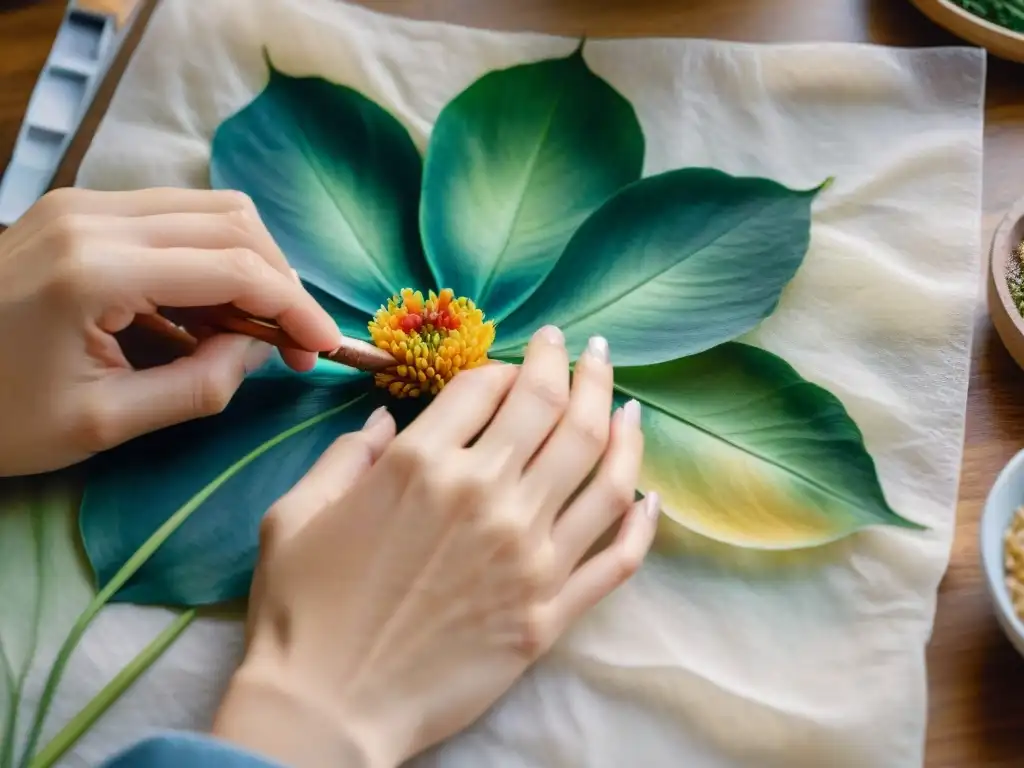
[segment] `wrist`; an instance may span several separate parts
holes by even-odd
[[[317,692],[305,688],[297,677],[247,660],[233,677],[218,710],[212,730],[213,735],[288,766],[300,768],[395,768],[400,761],[391,755],[389,738],[372,723],[338,712]]]

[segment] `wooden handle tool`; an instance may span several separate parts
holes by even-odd
[[[220,306],[186,311],[190,319],[195,318],[196,325],[219,332],[240,334],[259,340],[281,349],[304,349],[274,321],[250,316],[231,306]],[[367,342],[343,337],[343,344],[334,350],[318,352],[319,357],[350,367],[369,372],[378,372],[398,364],[391,354]],[[198,345],[198,341],[191,333],[159,314],[136,315],[133,324],[155,333],[175,344],[182,354],[191,354]]]

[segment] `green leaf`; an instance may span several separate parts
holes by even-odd
[[[838,399],[824,389],[803,379],[789,364],[769,352],[738,343],[728,343],[703,354],[654,366],[615,369],[616,386],[621,400],[632,396],[642,403],[645,453],[641,490],[660,492],[667,517],[708,538],[736,546],[759,549],[796,549],[826,544],[870,525],[886,525],[917,530],[923,529],[890,509],[860,431]]]
[[[438,284],[475,301],[491,319],[502,320],[543,280],[574,231],[593,210],[623,186],[640,178],[645,142],[635,113],[628,101],[587,67],[580,48],[567,58],[545,60],[485,74],[443,108],[431,136],[424,173],[420,220],[428,259]]]
[[[699,168],[670,171],[632,184],[602,206],[583,223],[542,285],[499,328],[493,356],[506,359],[517,357],[532,332],[545,323],[557,324],[564,332],[571,352],[578,355],[591,335],[604,335],[610,342],[614,364],[630,366],[657,363],[701,352],[749,331],[775,309],[782,291],[801,265],[809,244],[812,200],[821,188],[797,192],[767,179],[734,177],[716,170]]]
[[[210,177],[212,187],[241,190],[252,198],[265,224],[302,278],[364,316],[363,323],[385,301],[404,287],[432,288],[420,243],[417,220],[422,167],[420,155],[404,127],[390,114],[354,90],[319,78],[292,78],[271,68],[268,85],[252,102],[218,126],[212,141]]]
[[[0,627],[0,768],[13,768],[19,756],[19,742],[27,727],[27,712],[22,703],[25,682],[30,668],[49,662],[43,656],[54,642],[67,632],[77,614],[93,595],[87,566],[78,548],[75,522],[79,494],[64,477],[50,477],[0,482]]]
[[[223,414],[151,434],[98,457],[89,478],[81,507],[80,524],[86,552],[101,586],[106,585],[132,555],[168,518],[232,465],[248,456],[244,464],[203,502],[201,513],[188,518],[117,593],[114,601],[148,604],[201,605],[243,597],[248,593],[258,547],[258,526],[268,507],[294,485],[322,453],[340,434],[360,428],[373,404],[367,380],[344,386],[323,386],[327,373],[319,372],[311,377],[270,377],[247,381]],[[281,446],[274,447],[284,433],[288,438]]]

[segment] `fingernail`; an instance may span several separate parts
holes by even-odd
[[[387,406],[380,406],[372,412],[365,423],[363,428],[364,430],[371,429],[382,421],[387,418],[388,414]]]
[[[661,510],[660,496],[655,492],[650,492],[644,496],[644,513],[650,520],[658,520]]]
[[[274,350],[274,347],[261,341],[254,341],[246,352],[244,359],[244,367],[246,374],[252,373],[260,368],[268,361]]]
[[[565,340],[564,335],[560,329],[552,325],[548,325],[543,327],[537,332],[537,336],[550,344],[559,345],[563,345]]]
[[[641,420],[641,406],[637,400],[631,399],[622,407],[624,425],[631,427],[639,427]]]
[[[604,337],[598,336],[594,336],[589,339],[586,350],[587,354],[596,360],[603,363],[608,363],[610,359],[608,342]]]

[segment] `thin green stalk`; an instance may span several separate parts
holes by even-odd
[[[66,724],[29,764],[29,768],[50,768],[102,715],[136,680],[139,676],[151,666],[182,633],[196,616],[196,609],[190,609],[181,614],[119,672],[73,719]]]
[[[244,467],[283,441],[343,411],[367,396],[362,395],[345,404],[328,410],[294,426],[267,441],[230,466],[175,512],[144,542],[94,598],[75,622],[59,651],[48,676],[35,717],[20,768],[28,768],[33,757],[52,700],[72,653],[92,621],[109,600],[125,585],[165,541],[189,518],[191,514],[219,488]]]
[[[15,758],[15,743],[17,735],[18,709],[26,681],[36,655],[44,601],[46,596],[47,576],[45,565],[45,532],[41,510],[32,509],[30,504],[29,512],[34,544],[34,554],[37,582],[37,592],[31,623],[29,644],[22,668],[14,685],[11,697],[11,710],[8,715],[4,738],[3,753],[0,757],[0,767],[12,768]],[[4,661],[10,666],[9,661]]]

